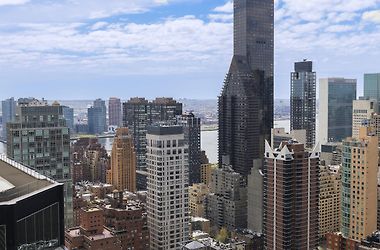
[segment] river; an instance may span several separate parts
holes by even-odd
[[[208,158],[211,163],[217,163],[218,159],[218,132],[219,131],[216,130],[212,131],[202,131],[201,134],[201,146],[202,150],[205,150]],[[113,139],[111,138],[102,138],[104,139],[99,139],[99,142],[104,145],[107,151],[111,151],[112,147]],[[283,120],[279,121],[275,121],[275,127],[283,127],[288,132],[290,128],[290,121],[288,120]],[[2,143],[0,143],[0,153],[6,153],[6,145]]]

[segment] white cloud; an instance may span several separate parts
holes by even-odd
[[[363,13],[363,17],[362,15],[363,20],[371,22],[380,23],[380,10],[374,10],[372,11],[368,11]]]
[[[29,2],[31,0],[0,0],[0,8],[1,6],[10,5],[21,5]]]
[[[214,10],[216,12],[232,13],[233,11],[233,2],[231,1],[229,1],[224,4],[224,5],[216,7]]]

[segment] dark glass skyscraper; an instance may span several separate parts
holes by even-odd
[[[253,160],[263,158],[265,139],[269,140],[271,129],[273,125],[273,93],[274,83],[273,79],[274,63],[274,0],[234,0],[234,54],[230,68],[225,80],[223,89],[219,99],[219,164],[231,164],[235,171],[247,177],[253,164]]]
[[[6,125],[9,121],[10,122],[14,121],[15,117],[16,107],[16,102],[13,97],[12,98],[2,101],[2,138],[5,139],[6,139],[7,135],[6,129]]]
[[[312,65],[312,61],[305,61],[300,62],[296,62],[294,72],[291,73],[291,120],[290,118],[291,126],[290,125],[291,130],[306,130],[306,147],[311,148],[315,145],[316,113],[316,72],[313,72]]]
[[[201,173],[200,175],[201,159],[201,125],[200,118],[196,117],[191,111],[190,113],[186,113],[180,116],[177,116],[177,124],[183,126],[185,139],[188,145],[189,149],[189,184],[191,185],[195,183],[201,183],[200,179]]]

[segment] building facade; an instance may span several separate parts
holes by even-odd
[[[214,170],[212,174],[212,180],[210,186],[210,192],[207,196],[207,207],[206,216],[210,221],[214,231],[219,230],[224,227],[228,230],[232,231],[236,229],[243,229],[247,227],[247,191],[245,178],[240,174],[234,171],[231,166],[225,165]]]
[[[194,184],[189,187],[189,201],[190,213],[192,217],[201,217],[205,218],[206,214],[206,196],[209,192],[209,189],[207,185],[203,183],[197,183],[199,184]]]
[[[253,159],[262,159],[264,154],[264,140],[270,140],[270,131],[273,126],[273,93],[274,85],[273,81],[274,61],[274,2],[270,0],[236,0],[234,4],[234,55],[228,72],[224,82],[224,86],[218,100],[219,124],[219,165],[225,164],[232,165],[235,171],[246,177],[251,171]]]
[[[319,141],[322,145],[328,142],[339,142],[348,137],[352,137],[352,121],[353,101],[356,100],[356,88],[357,82],[355,79],[333,78],[328,78],[324,79],[320,79],[319,106]]]
[[[123,123],[124,127],[128,127],[134,139],[134,143],[137,156],[137,166],[139,170],[145,170],[146,166],[146,136],[147,126],[152,125],[158,122],[175,121],[175,117],[182,114],[182,104],[177,102],[172,98],[157,98],[151,102],[143,98],[134,97],[127,102],[123,103]]]
[[[377,184],[378,158],[378,140],[377,136],[371,133],[368,127],[360,127],[359,138],[348,138],[343,143],[342,179],[341,206],[341,231],[344,237],[354,240],[359,241],[368,236],[377,229]]]
[[[318,246],[318,193],[319,185],[318,181],[319,177],[319,153],[305,150],[304,145],[294,141],[290,141],[281,143],[279,148],[273,150],[267,142],[266,145],[264,174],[264,203],[263,232],[265,236],[265,249],[281,250],[282,249],[316,249]]]
[[[10,122],[14,121],[16,113],[16,102],[13,97],[2,101],[2,135],[1,133],[2,138],[6,140],[7,136],[6,124],[9,122]]]
[[[184,130],[185,139],[189,147],[189,184],[191,185],[195,183],[200,183],[201,175],[200,171],[201,165],[201,129],[200,118],[195,117],[194,113],[186,113],[180,116],[177,116],[177,124],[183,126]]]
[[[305,146],[308,148],[312,148],[315,144],[316,124],[316,72],[313,71],[313,66],[312,61],[305,61],[295,63],[294,72],[291,73],[291,78],[290,121],[290,130],[306,130],[306,137],[307,137]]]
[[[106,108],[105,101],[100,99],[96,99],[94,102],[92,107],[88,108],[88,132],[91,134],[101,134],[106,131],[107,131],[107,123],[106,114],[107,110]]]
[[[341,179],[340,166],[325,166],[321,165],[319,175],[319,186],[320,184],[319,193],[319,239],[325,239],[327,233],[340,232],[340,205]]]
[[[22,249],[45,249],[49,247],[56,248],[64,245],[64,207],[63,184],[55,182],[55,181],[42,175],[25,165],[22,165],[8,158],[4,155],[0,155],[1,190],[0,197],[0,249],[7,249],[11,250]]]
[[[109,120],[109,125],[112,126],[118,126],[118,127],[122,126],[122,114],[121,101],[120,99],[115,97],[111,97],[109,100],[108,110]]]
[[[72,223],[72,216],[73,212],[72,203],[72,181],[70,163],[70,139],[69,130],[63,117],[63,112],[62,107],[56,102],[49,106],[46,101],[30,100],[27,102],[20,102],[16,109],[16,116],[15,121],[7,124],[7,153],[8,157],[16,161],[24,164],[34,169],[38,172],[64,184],[65,200],[65,225],[69,227]]]
[[[372,115],[378,112],[378,104],[376,100],[368,100],[361,99],[357,100],[354,100],[353,103],[352,127],[352,137],[358,138],[359,134],[359,130],[360,128],[363,124],[363,122],[367,122],[371,119]]]
[[[66,120],[66,124],[69,129],[70,129],[70,133],[75,133],[74,120],[74,109],[66,106],[62,106],[63,112],[63,116]]]
[[[112,148],[111,157],[111,183],[116,190],[122,191],[127,190],[131,192],[136,192],[136,154],[134,148],[132,135],[129,132],[128,128],[118,128],[114,140]]]
[[[380,101],[380,73],[373,73],[369,74],[364,74],[364,98],[369,99],[374,99],[378,104]]]
[[[114,235],[108,229],[104,227],[104,210],[97,208],[82,208],[81,215],[81,222],[79,227],[71,228],[65,231],[65,247],[69,250],[81,249],[88,250],[95,250],[99,249],[110,250],[118,250],[122,249],[121,243],[119,239]]]
[[[182,249],[189,239],[190,230],[189,226],[190,220],[189,220],[188,167],[188,147],[185,143],[183,129],[181,126],[165,125],[156,125],[148,127],[147,136],[147,153],[148,187],[147,205],[148,221],[148,225],[150,232],[150,249],[155,250],[169,250]]]

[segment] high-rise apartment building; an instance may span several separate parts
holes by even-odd
[[[380,100],[380,73],[372,73],[370,74],[364,74],[364,98],[368,99],[372,99],[376,100],[379,104]]]
[[[139,98],[132,98],[127,102],[123,103],[123,123],[125,127],[128,127],[134,139],[134,143],[137,156],[137,165],[139,170],[144,170],[146,166],[145,160],[146,158],[146,134],[147,126],[163,121],[175,121],[175,117],[182,114],[182,104],[177,102],[172,98],[156,98],[154,101],[150,102],[144,98]]]
[[[347,138],[343,143],[342,179],[341,208],[341,231],[344,237],[358,241],[362,240],[376,230],[377,226],[377,184],[378,158],[378,139],[376,135],[372,133],[368,127],[360,127],[359,138]]]
[[[47,177],[42,175],[26,166],[16,162],[8,158],[4,155],[0,155],[0,181],[1,185],[0,200],[0,249],[8,250],[21,249],[56,249],[64,245],[64,208],[63,185]]]
[[[106,131],[107,130],[106,109],[105,101],[100,99],[96,99],[94,102],[92,107],[88,108],[88,129],[90,134],[100,134]]]
[[[200,118],[195,117],[194,113],[186,113],[180,116],[177,116],[177,124],[183,126],[184,130],[185,139],[189,147],[189,184],[191,185],[195,183],[200,183],[201,175],[200,171],[201,165],[201,133]]]
[[[318,245],[318,194],[319,186],[318,182],[319,176],[319,153],[305,150],[304,145],[294,141],[284,142],[276,149],[272,149],[268,142],[266,145],[264,175],[264,203],[263,232],[265,236],[265,249],[281,250],[282,249],[316,249]]]
[[[70,129],[70,133],[74,133],[75,132],[74,123],[74,109],[66,106],[62,106],[63,112],[63,116],[66,120],[66,124],[69,129]]]
[[[1,137],[4,139],[8,138],[7,137],[6,123],[10,122],[14,121],[16,112],[16,102],[13,97],[2,101],[2,132]]]
[[[353,103],[352,127],[352,137],[358,138],[359,134],[359,130],[362,125],[370,120],[373,114],[378,112],[378,105],[376,100],[370,100],[361,99],[357,100],[354,100]]]
[[[21,102],[16,108],[16,116],[15,121],[7,124],[7,153],[8,157],[16,161],[27,165],[44,175],[48,176],[59,182],[64,183],[65,201],[65,226],[70,226],[72,223],[72,215],[73,211],[72,204],[72,182],[70,164],[70,139],[69,130],[63,117],[63,112],[62,107],[56,102],[50,105],[44,100],[40,101],[36,100],[29,100],[29,102]]]
[[[122,191],[127,190],[131,192],[136,192],[136,154],[134,148],[132,135],[129,132],[128,128],[118,128],[114,140],[112,148],[111,157],[111,183],[116,190]]]
[[[270,0],[235,0],[234,5],[234,54],[229,71],[225,79],[223,89],[218,101],[219,123],[219,164],[231,164],[235,171],[245,176],[249,174],[254,159],[262,159],[265,151],[265,140],[270,140],[271,129],[273,125],[273,91],[274,85],[273,81],[274,61],[274,2]]]
[[[291,73],[291,82],[290,117],[290,130],[306,130],[307,141],[305,145],[307,148],[311,148],[315,145],[316,123],[316,72],[313,71],[313,66],[312,61],[305,61],[295,63],[294,72]]]
[[[245,229],[247,226],[247,190],[245,178],[240,174],[234,171],[231,166],[225,165],[214,170],[212,174],[212,180],[210,184],[210,192],[207,196],[207,207],[206,216],[210,221],[215,232],[224,227],[231,231],[238,229]]]
[[[118,126],[118,127],[122,126],[122,114],[121,101],[120,99],[115,97],[111,97],[109,100],[108,110],[109,120],[109,125]]]
[[[188,146],[186,145],[182,126],[178,126],[158,124],[159,125],[149,126],[146,137],[147,141],[147,149],[148,191],[147,202],[148,224],[150,232],[150,250],[171,250],[182,249],[189,239],[190,230],[189,227],[189,218],[188,169]]]
[[[340,231],[340,206],[341,178],[340,167],[339,165],[331,166],[326,166],[320,165],[319,182],[319,238],[324,239],[327,233],[338,232]]]
[[[357,82],[355,79],[333,78],[328,78],[324,79],[320,79],[319,108],[319,143],[324,144],[327,142],[339,142],[348,137],[352,137],[352,122],[353,100],[356,100],[356,90]]]

